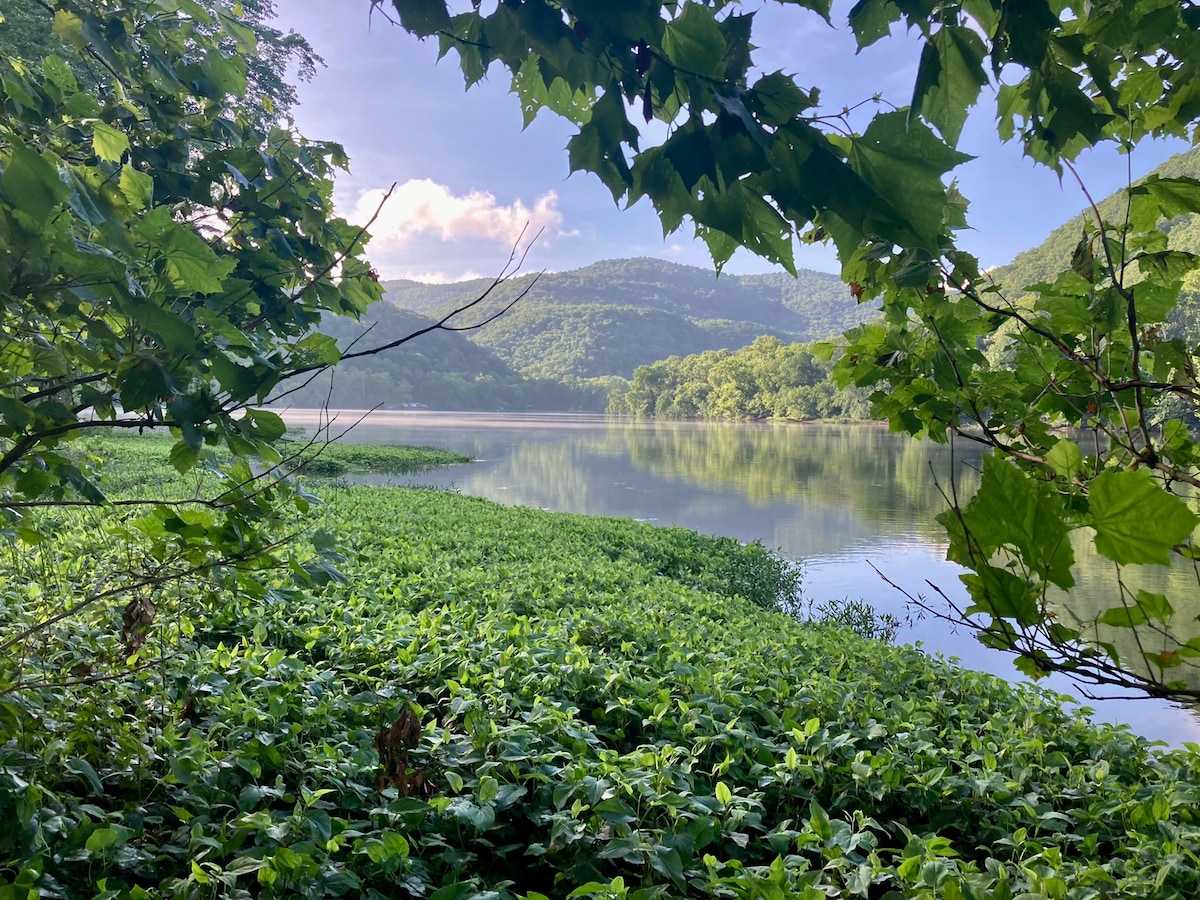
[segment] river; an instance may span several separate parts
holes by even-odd
[[[579,513],[629,517],[762,543],[803,566],[803,594],[811,599],[859,598],[908,622],[911,611],[904,596],[880,575],[914,595],[931,596],[930,582],[957,602],[965,599],[957,565],[945,561],[945,539],[935,517],[945,506],[941,491],[950,489],[952,476],[959,491],[968,494],[976,487],[979,450],[919,443],[873,424],[829,425],[606,420],[597,415],[413,412],[375,412],[353,427],[346,439],[354,442],[430,445],[467,454],[477,461],[410,478],[372,477],[371,483],[434,485],[502,502]],[[1200,739],[1200,720],[1193,711],[1149,699],[1085,699],[1066,678],[1052,677],[1043,683],[1094,709],[1097,720],[1128,724],[1134,731],[1174,746]],[[981,646],[971,634],[928,617],[906,623],[896,639],[1012,680],[1021,678],[1008,655]],[[1100,597],[1104,567],[1080,548],[1082,594]],[[321,414],[297,409],[283,413],[289,425],[315,427]],[[332,427],[335,435],[357,421],[362,414],[342,412]]]

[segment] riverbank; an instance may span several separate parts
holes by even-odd
[[[552,514],[439,491],[327,486],[307,522],[337,547],[342,575],[302,588],[275,572],[271,593],[223,598],[195,611],[169,657],[98,685],[4,696],[0,812],[18,826],[0,839],[0,880],[64,896],[105,896],[282,894],[436,897],[554,897],[749,896],[777,890],[786,896],[952,896],[957,891],[1058,896],[1090,888],[1128,897],[1190,897],[1200,875],[1200,768],[1193,753],[1162,754],[1124,729],[1092,726],[1064,711],[1056,698],[829,627],[804,625],[767,608],[794,587],[789,571],[760,547],[622,520]]]

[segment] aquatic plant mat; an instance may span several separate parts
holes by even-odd
[[[1050,697],[837,629],[800,623],[769,608],[795,588],[794,575],[762,548],[619,520],[554,515],[431,490],[330,487],[307,517],[344,556],[335,576],[301,589],[277,571],[275,589],[259,597],[231,595],[179,603],[178,631],[163,658],[99,680],[81,666],[106,624],[83,616],[64,622],[58,639],[81,659],[37,689],[10,690],[19,674],[9,658],[0,665],[0,898],[340,896],[500,900],[504,898],[888,898],[1192,898],[1200,884],[1200,776],[1194,752],[1161,754],[1123,729],[1091,726]],[[19,548],[0,565],[0,612],[7,630],[43,589],[22,576],[40,548]],[[65,516],[49,585],[69,580],[68,551],[83,553],[103,521]]]

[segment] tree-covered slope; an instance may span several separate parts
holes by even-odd
[[[343,361],[333,370],[281,398],[292,407],[373,408],[397,409],[415,405],[441,409],[536,410],[604,410],[607,390],[582,388],[556,381],[531,378],[516,371],[492,351],[469,340],[462,333],[434,331],[382,353]],[[429,318],[384,303],[372,308],[360,323],[342,319],[326,319],[320,330],[336,339],[343,351],[360,351],[390,343],[434,324]]]
[[[1081,239],[1085,223],[1094,224],[1094,214],[1086,210],[1056,229],[1040,244],[1018,255],[1008,264],[992,271],[992,278],[1007,291],[1018,294],[1025,288],[1034,284],[1051,280],[1070,267],[1072,254]],[[1169,234],[1172,247],[1200,252],[1200,220],[1193,214],[1164,222],[1162,228]],[[1200,148],[1195,148],[1171,158],[1150,173],[1163,178],[1200,177]],[[1127,203],[1119,190],[1096,204],[1106,221],[1118,223],[1124,218]]]
[[[470,336],[522,372],[548,377],[620,375],[628,378],[636,367],[670,356],[744,346],[765,333],[791,340],[807,340],[836,334],[874,314],[873,309],[856,307],[837,276],[802,269],[798,279],[787,275],[717,276],[710,270],[646,258],[602,261],[570,272],[520,276],[498,287],[478,311],[486,315],[513,301],[523,291],[529,291],[511,312]],[[427,285],[409,281],[386,282],[387,299],[395,305],[427,315],[441,315],[481,295],[491,282],[484,279],[445,285]]]
[[[707,350],[742,347],[763,333],[786,334],[770,329],[737,322],[707,322],[704,326],[684,316],[658,309],[597,304],[522,303],[475,334],[474,341],[510,362],[515,369],[532,377],[559,378],[566,376],[589,377],[631,374],[638,367],[672,355],[687,355]]]

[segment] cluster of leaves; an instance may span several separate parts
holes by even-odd
[[[859,132],[847,111],[825,115],[816,89],[804,90],[783,72],[762,73],[752,65],[754,15],[722,0],[659,0],[613,5],[583,0],[514,0],[453,15],[442,0],[392,0],[401,26],[456,53],[470,85],[495,65],[509,70],[527,120],[548,108],[579,127],[568,146],[571,169],[593,172],[626,204],[648,197],[669,233],[690,219],[720,268],[740,246],[791,270],[794,237],[833,241],[855,298],[882,298],[884,320],[853,329],[838,365],[839,380],[873,389],[876,413],[913,436],[978,441],[995,451],[970,506],[948,485],[950,557],[966,566],[970,606],[940,611],[967,626],[992,623],[981,635],[989,643],[1022,653],[1027,672],[1062,670],[1086,681],[1144,688],[1156,694],[1195,697],[1200,643],[1173,631],[1171,600],[1136,586],[1139,565],[1196,560],[1192,534],[1200,520],[1176,490],[1200,487],[1200,449],[1179,418],[1190,418],[1200,397],[1196,346],[1163,330],[1186,282],[1200,266],[1196,255],[1171,247],[1159,223],[1200,212],[1200,181],[1186,175],[1155,176],[1128,187],[1122,216],[1111,219],[1094,204],[1066,274],[1013,293],[991,286],[973,256],[956,248],[955,232],[966,225],[966,202],[946,176],[969,158],[957,146],[968,112],[986,86],[995,86],[998,137],[1020,141],[1027,155],[1063,176],[1083,149],[1104,145],[1127,154],[1148,137],[1194,137],[1200,102],[1193,61],[1200,57],[1200,5],[1172,0],[861,0],[849,11],[849,26],[861,48],[884,39],[898,23],[920,36],[921,49],[910,107],[879,112]],[[1118,569],[1118,586],[1101,617],[1088,620],[1050,598],[1073,587],[1071,535],[1093,535],[1095,549]],[[1122,625],[1172,642],[1164,652],[1140,650],[1133,671],[1098,629]],[[634,122],[638,115],[668,123],[665,138],[651,146]],[[829,0],[780,0],[829,20]],[[1001,328],[1008,335],[990,358],[979,347]],[[1062,427],[1085,430],[1084,442],[1058,434]]]
[[[608,413],[644,417],[754,419],[813,419],[868,418],[871,410],[864,390],[851,388],[839,391],[830,378],[830,365],[817,359],[804,344],[786,344],[768,335],[737,351],[711,351],[682,358],[675,356],[637,369],[627,391],[612,393]]]
[[[37,477],[66,465],[53,446],[90,427],[110,427],[119,409],[140,426],[170,424],[181,432],[180,463],[195,459],[202,444],[224,442],[236,453],[263,452],[283,431],[277,417],[257,412],[234,419],[250,403],[264,400],[301,357],[334,359],[330,340],[306,336],[322,312],[356,315],[381,294],[359,254],[365,234],[332,214],[330,175],[346,159],[338,145],[307,142],[282,127],[263,131],[237,110],[247,85],[244,58],[255,55],[256,35],[222,7],[212,16],[199,7],[133,3],[118,11],[64,2],[52,16],[56,33],[105,72],[108,82],[84,90],[61,58],[51,56],[34,65],[3,57],[0,138],[4,310],[4,452],[0,475],[30,499],[68,477]],[[155,60],[155,78],[145,75],[146,59]]]
[[[275,117],[289,101],[278,68],[315,63],[303,41],[266,28],[271,3],[174,0],[55,0],[17,5],[19,43],[0,25],[0,411],[0,528],[7,539],[34,544],[57,535],[56,507],[109,503],[96,456],[70,451],[81,436],[151,428],[171,432],[170,462],[186,479],[146,484],[144,494],[120,502],[150,515],[111,522],[113,539],[127,542],[126,565],[48,613],[48,619],[131,590],[135,595],[180,579],[216,576],[225,589],[262,592],[260,571],[285,562],[279,525],[293,507],[305,510],[309,501],[290,484],[283,420],[260,407],[287,377],[334,363],[340,355],[332,339],[312,332],[323,314],[357,316],[382,293],[361,252],[367,233],[335,215],[331,175],[348,161],[338,144],[309,142]],[[153,617],[154,605],[130,599],[133,618]]]
[[[757,547],[629,522],[555,515],[430,490],[328,489],[318,522],[338,538],[348,580],[302,589],[283,581],[264,599],[235,594],[182,626],[177,652],[82,696],[53,685],[0,697],[0,867],[0,891],[61,897],[242,896],[495,898],[824,897],[1190,897],[1200,872],[1200,772],[1194,752],[1158,753],[1124,730],[1095,727],[1061,710],[1058,699],[825,626],[806,625],[764,608],[795,591],[795,572]],[[2,614],[11,622],[36,601],[30,554],[6,556]],[[73,637],[58,664],[95,658],[88,644],[111,634],[105,625],[80,616],[61,625]],[[62,545],[103,546],[103,523],[66,520]],[[400,786],[376,749],[387,746],[410,776]],[[18,674],[5,655],[0,673],[6,689]]]

